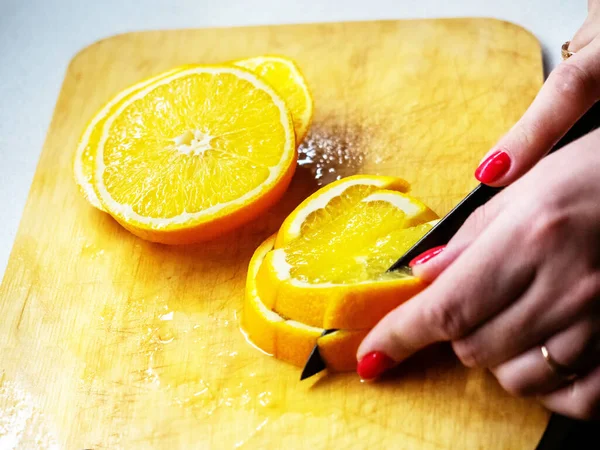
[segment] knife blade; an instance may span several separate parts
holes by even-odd
[[[316,343],[307,360],[301,374],[300,381],[310,377],[326,369],[326,365],[320,354],[318,343],[318,338]],[[324,330],[320,337],[322,337],[332,333],[339,330],[335,329],[328,329]]]
[[[480,184],[468,194],[468,195],[445,216],[441,219],[420,239],[401,257],[388,269],[388,272],[399,270],[401,269],[410,272],[412,272],[408,264],[412,259],[429,249],[437,246],[446,244],[464,223],[471,213],[488,201],[502,189]]]
[[[427,250],[437,246],[447,244],[452,237],[476,209],[487,202],[504,188],[497,188],[479,184],[468,194],[447,214],[441,219],[388,269],[388,272],[401,270],[408,273],[412,272],[408,264],[412,259]],[[547,154],[552,153],[590,132],[600,127],[600,102],[591,107]],[[325,369],[326,365],[318,351],[318,345],[315,345],[309,357],[302,373],[301,380],[305,379],[316,374]]]

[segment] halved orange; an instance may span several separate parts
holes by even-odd
[[[298,146],[307,133],[312,119],[313,101],[307,84],[300,70],[293,60],[282,56],[258,56],[251,58],[234,61],[233,65],[248,69],[265,81],[282,97],[289,110],[293,120],[296,144]],[[114,113],[126,98],[166,76],[194,65],[183,65],[152,77],[130,86],[119,93],[99,110],[86,127],[76,150],[73,165],[75,181],[83,195],[91,205],[101,210],[105,210],[95,192],[92,181],[95,164],[96,148],[107,117]]]
[[[266,307],[258,294],[256,284],[256,276],[266,254],[274,248],[275,236],[271,236],[255,252],[249,265],[247,279],[244,307],[242,315],[242,328],[251,342],[265,352],[274,356],[279,359],[300,367],[304,365],[314,346],[318,345],[320,353],[330,371],[347,371],[354,370],[356,366],[355,354],[360,343],[366,335],[367,330],[357,331],[348,331],[340,330],[322,337],[323,329],[306,325],[297,321],[287,320]]]
[[[285,103],[272,87],[248,70],[231,66],[192,66],[172,73],[132,93],[121,101],[114,112],[107,116],[97,141],[89,141],[96,149],[95,168],[92,181],[94,189],[104,209],[131,232],[147,240],[170,244],[181,244],[203,241],[236,228],[254,218],[271,206],[283,195],[295,171],[296,161],[295,141],[291,115]]]
[[[258,293],[267,308],[285,317],[311,326],[328,329],[361,330],[371,328],[387,313],[422,290],[426,283],[404,272],[387,272],[388,267],[429,230],[438,216],[419,200],[404,193],[386,188],[407,188],[407,182],[387,177],[357,176],[343,179],[316,192],[298,207],[283,224],[278,234],[276,248],[266,255],[257,275],[256,281]]]
[[[292,115],[296,137],[296,145],[299,145],[305,137],[309,129],[313,113],[313,102],[308,85],[304,77],[296,63],[289,58],[281,56],[259,56],[243,60],[233,61],[234,65],[248,69],[255,73],[272,86],[281,96],[288,106]]]

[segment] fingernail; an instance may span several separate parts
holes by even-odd
[[[446,245],[442,245],[440,246],[434,247],[417,256],[409,262],[409,267],[413,267],[416,265],[422,264],[428,261],[443,251],[446,247]]]
[[[490,183],[497,180],[507,172],[510,167],[511,161],[509,155],[504,151],[496,151],[484,160],[475,171],[475,177],[482,183]]]
[[[371,380],[378,377],[385,371],[394,365],[394,361],[384,353],[379,351],[375,351],[367,354],[360,360],[357,366],[357,372],[360,377],[365,380]]]

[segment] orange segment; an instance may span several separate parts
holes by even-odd
[[[424,213],[415,200],[403,193],[381,190],[364,198],[349,208],[339,208],[325,218],[318,220],[307,220],[300,237],[289,242],[285,247],[286,263],[290,265],[290,277],[311,284],[325,283],[344,284],[352,284],[370,280],[383,280],[396,275],[385,273],[392,263],[431,227],[427,225],[416,225],[434,218],[427,208]]]
[[[307,82],[295,62],[288,58],[277,56],[260,56],[237,61],[232,64],[245,68],[255,73],[272,86],[281,96],[288,106],[292,115],[296,137],[296,144],[299,145],[307,134],[312,119],[313,109],[313,103]]]
[[[99,140],[106,118],[116,111],[125,98],[162,78],[183,68],[183,66],[160,74],[135,84],[125,89],[119,93],[102,107],[90,121],[83,133],[76,150],[73,164],[73,168],[75,180],[81,192],[91,205],[101,210],[104,210],[94,190],[92,182],[94,167],[95,167],[96,145]]]
[[[346,211],[367,196],[379,190],[384,189],[408,193],[409,185],[404,179],[386,176],[362,175],[355,175],[338,180],[325,186],[302,202],[284,221],[277,235],[276,248],[281,247],[310,229],[318,229],[339,211]]]
[[[194,66],[177,71],[128,96],[106,120],[98,143],[93,181],[95,191],[105,210],[133,233],[145,239],[170,244],[178,244],[202,241],[236,228],[255,217],[278,200],[287,188],[295,169],[296,155],[292,119],[285,103],[271,87],[249,71],[232,66]]]
[[[267,254],[257,276],[257,290],[265,306],[283,316],[315,327],[354,330],[371,328],[387,313],[422,290],[426,284],[406,273],[395,271],[388,274],[387,269],[406,251],[429,230],[437,216],[422,202],[404,193],[366,184],[364,175],[359,183],[344,185],[345,180],[340,180],[336,186],[323,188],[298,207],[285,222],[278,234],[277,241],[280,246]],[[379,184],[387,187],[400,185],[375,179]],[[352,177],[355,182],[361,178]]]
[[[242,328],[252,343],[264,351],[282,360],[300,367],[304,365],[314,346],[318,343],[320,352],[329,370],[334,371],[347,371],[354,370],[356,366],[355,354],[360,343],[366,334],[366,330],[362,331],[345,331],[341,330],[322,337],[323,329],[306,325],[297,321],[287,320],[267,308],[258,294],[256,283],[256,276],[265,257],[273,248],[276,236],[272,236],[263,243],[255,252],[249,264],[243,313],[242,318]]]

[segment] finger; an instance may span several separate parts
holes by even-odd
[[[574,55],[553,70],[533,102],[522,117],[485,157],[476,172],[476,177],[483,183],[495,186],[501,186],[509,184],[521,176],[537,163],[593,104],[599,99],[600,91],[600,39],[596,38]]]
[[[594,22],[591,20],[589,15],[582,27],[578,30],[569,43],[568,50],[572,52],[577,52],[584,48],[596,38],[598,34],[598,30]]]
[[[477,238],[500,213],[504,208],[508,198],[505,191],[494,197],[489,201],[475,210],[467,219],[445,247],[433,257],[429,258],[422,262],[423,254],[416,257],[411,264],[412,271],[415,276],[429,282],[433,281],[436,278]]]
[[[598,23],[600,20],[600,12],[599,3],[595,1],[588,1],[588,14],[583,24],[575,34],[571,40],[568,49],[571,51],[576,52],[580,50],[590,43],[598,34]]]
[[[576,267],[567,268],[553,261],[537,271],[536,278],[521,298],[470,334],[452,343],[455,353],[467,367],[494,367],[517,356],[579,320],[584,314],[593,313],[597,303],[595,299],[600,289],[600,279],[595,274],[585,275]],[[575,264],[572,259],[564,264]],[[510,338],[497,339],[500,336],[509,336]]]
[[[383,352],[395,361],[400,362],[415,352],[435,342],[454,340],[463,336],[513,301],[528,285],[532,278],[534,267],[526,249],[519,251],[519,256],[510,264],[500,264],[511,253],[510,246],[511,237],[519,234],[518,223],[514,214],[509,213],[497,218],[480,236],[474,243],[470,246],[425,290],[387,315],[373,328],[360,345],[357,354],[359,360],[368,353],[376,351]]]
[[[554,372],[543,357],[540,347],[536,346],[522,354],[492,369],[492,371],[505,390],[515,395],[522,396],[546,394],[568,384],[563,377]],[[580,321],[550,338],[545,344],[550,356],[559,364],[567,368],[573,373],[584,374],[600,362],[598,357],[600,350],[598,337],[600,330],[600,321],[597,315]]]
[[[540,397],[540,401],[549,409],[557,413],[578,419],[588,420],[600,418],[600,367],[599,365],[584,377],[576,380],[571,384],[563,388],[546,395]]]

